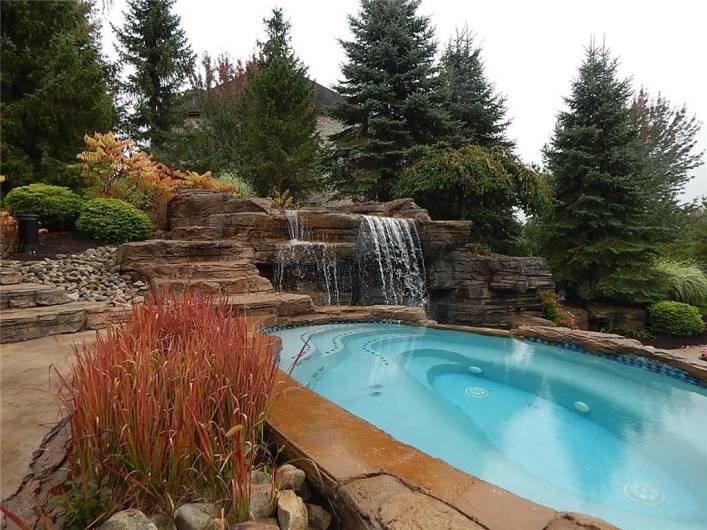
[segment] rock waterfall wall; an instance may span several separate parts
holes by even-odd
[[[307,239],[318,248],[314,253],[307,245],[291,245],[291,220],[285,210],[273,209],[267,199],[237,199],[227,194],[199,191],[191,191],[178,195],[168,206],[169,231],[160,235],[160,241],[126,244],[119,249],[118,258],[123,267],[143,273],[153,286],[174,283],[184,285],[186,281],[198,284],[205,279],[199,277],[200,266],[187,267],[188,261],[201,262],[212,253],[218,261],[237,264],[243,272],[236,280],[232,274],[222,274],[229,279],[223,290],[230,286],[230,294],[238,293],[236,285],[243,285],[246,293],[271,292],[281,285],[284,291],[310,296],[315,304],[322,305],[332,301],[331,282],[317,281],[317,271],[322,269],[322,256],[326,256],[327,270],[337,270],[337,300],[343,304],[357,303],[361,291],[357,269],[357,245],[365,215],[413,219],[421,245],[429,295],[428,311],[431,317],[443,322],[489,326],[506,326],[521,312],[539,311],[538,292],[554,287],[550,272],[543,258],[535,258],[479,255],[469,244],[470,221],[434,221],[410,199],[400,199],[384,203],[365,203],[336,208],[305,208],[298,211],[298,221],[306,227]],[[283,249],[290,254],[287,259],[296,264],[302,281],[278,277],[278,263],[282,264]],[[208,284],[213,289],[219,289],[220,270],[228,267],[223,263],[220,269],[211,266]],[[189,278],[180,277],[180,271],[189,271]],[[167,266],[170,256],[179,263]],[[161,254],[150,257],[151,252]]]

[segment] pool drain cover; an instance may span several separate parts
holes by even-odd
[[[478,398],[482,398],[488,396],[488,392],[485,388],[479,387],[469,387],[465,389],[465,394],[470,397]]]
[[[627,497],[636,502],[649,506],[657,506],[663,503],[664,499],[663,494],[655,487],[650,484],[643,482],[630,482],[624,488],[624,492]]]

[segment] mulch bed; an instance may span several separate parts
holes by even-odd
[[[678,337],[672,336],[655,336],[651,338],[645,338],[639,339],[641,343],[661,349],[678,349],[687,346],[707,345],[707,331],[706,331],[699,335]]]
[[[99,242],[94,240],[82,237],[75,232],[69,231],[59,231],[55,232],[40,233],[39,238],[40,250],[35,253],[14,252],[6,257],[10,260],[29,261],[40,260],[46,258],[54,258],[58,254],[69,255],[79,253],[91,248],[95,248],[101,246]]]

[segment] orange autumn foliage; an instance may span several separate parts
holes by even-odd
[[[132,139],[120,139],[112,132],[84,136],[85,150],[77,155],[77,159],[82,162],[82,173],[91,190],[91,196],[117,198],[128,202],[145,211],[155,220],[161,216],[167,203],[178,189],[201,189],[225,192],[233,192],[233,186],[218,181],[208,172],[201,174],[194,172],[184,172],[170,167],[156,160],[149,154],[140,150]]]

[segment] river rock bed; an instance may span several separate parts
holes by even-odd
[[[140,301],[147,294],[147,284],[132,274],[122,274],[116,260],[116,247],[106,246],[89,249],[80,253],[66,256],[57,253],[56,259],[45,258],[39,261],[14,262],[3,264],[3,268],[20,272],[24,282],[50,285],[63,288],[73,300],[104,302],[111,306],[127,305],[134,301]]]

